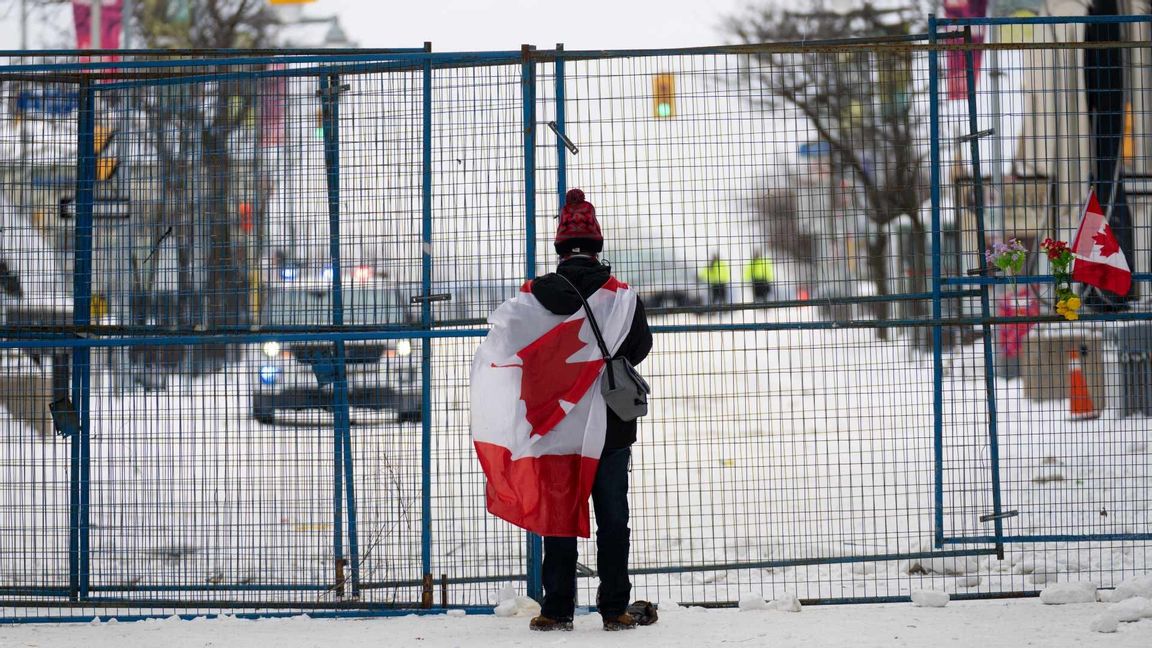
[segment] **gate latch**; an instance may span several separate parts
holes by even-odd
[[[1017,517],[1020,513],[1014,509],[1010,511],[1006,511],[999,513],[987,514],[979,517],[979,522],[987,522],[1002,519]]]

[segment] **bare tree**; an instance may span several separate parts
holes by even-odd
[[[799,202],[795,193],[790,191],[776,191],[770,190],[757,197],[756,210],[762,216],[766,230],[765,235],[772,248],[805,264],[811,264],[817,261],[816,247],[817,243],[813,234],[803,228],[798,220],[790,216],[799,212]]]
[[[889,241],[892,225],[908,223],[913,244],[906,271],[913,291],[922,292],[926,283],[926,229],[919,216],[920,205],[928,198],[926,133],[928,115],[913,86],[912,59],[908,49],[878,46],[814,47],[798,53],[765,51],[753,54],[742,81],[760,92],[751,93],[766,111],[797,113],[806,118],[814,134],[827,146],[834,187],[843,185],[854,192],[871,225],[867,238],[867,268],[880,296],[891,294]],[[920,11],[910,2],[899,8],[879,8],[871,2],[847,11],[810,10],[804,12],[774,8],[751,9],[729,18],[725,29],[743,43],[791,42],[908,35]],[[889,317],[889,304],[879,301],[872,306],[878,320]],[[764,211],[767,219],[779,216]]]
[[[266,0],[136,0],[132,17],[146,46],[157,48],[193,48],[204,49],[259,48],[268,46],[277,23],[276,17],[269,9]]]
[[[249,80],[222,77],[216,81],[150,88],[138,100],[148,117],[150,135],[158,155],[166,184],[154,227],[157,239],[170,231],[178,245],[178,292],[183,301],[180,308],[182,324],[202,323],[211,327],[243,324],[247,308],[247,264],[234,236],[236,217],[232,198],[236,167],[232,141],[239,130],[249,123],[260,99],[258,86]],[[144,48],[226,49],[268,47],[278,21],[262,0],[136,0],[132,17]],[[193,314],[186,297],[194,293],[193,270],[196,259],[197,219],[206,225],[205,291],[202,315]],[[234,66],[226,69],[209,69],[204,72],[219,73],[242,70]]]

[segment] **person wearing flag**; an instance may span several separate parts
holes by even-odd
[[[586,300],[612,357],[625,357],[634,365],[644,360],[653,345],[642,302],[631,287],[615,278],[599,258],[604,242],[594,207],[579,188],[568,190],[553,244],[560,258],[556,271],[525,283],[517,296],[501,305],[489,318],[491,329],[474,356],[471,374],[471,406],[473,441],[486,478],[487,509],[494,515],[544,537],[542,576],[544,595],[541,614],[530,621],[531,630],[572,630],[576,593],[577,537],[590,537],[588,499],[592,497],[597,521],[597,568],[600,580],[596,602],[606,630],[634,629],[638,622],[627,610],[631,587],[628,575],[629,536],[628,469],[637,422],[620,420],[607,406],[599,388],[605,363],[583,305]]]

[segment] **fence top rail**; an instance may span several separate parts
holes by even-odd
[[[183,57],[224,58],[231,57],[323,55],[351,55],[421,53],[428,51],[423,47],[417,48],[182,48],[160,49],[60,49],[10,50],[0,49],[0,57],[13,58],[46,57],[75,57],[142,56],[179,58]],[[123,62],[107,62],[102,64],[117,64]]]
[[[175,85],[283,77],[354,76],[382,72],[398,72],[422,70],[428,62],[425,58],[422,63],[409,60],[378,61],[363,63],[329,63],[303,68],[272,70],[257,70],[230,72],[140,73],[129,73],[117,76],[120,81],[108,81],[105,75],[84,74],[54,75],[53,79],[65,79],[69,82],[79,82],[84,79],[100,81],[93,86],[96,91],[105,91],[165,85]],[[441,60],[431,64],[433,69],[521,64],[523,60],[518,56],[486,57],[477,60],[459,59],[448,61]],[[0,74],[0,79],[11,78]]]
[[[540,61],[623,58],[726,54],[798,53],[824,50],[833,51],[847,51],[879,46],[918,43],[926,43],[930,35],[926,33],[865,38],[849,38],[743,44],[736,44],[680,48],[601,50],[579,50],[557,49],[530,50],[528,57]],[[944,33],[942,37],[961,37],[962,31]]]
[[[481,61],[521,56],[521,52],[470,52],[430,53],[423,50],[381,53],[370,50],[366,54],[354,49],[352,54],[304,54],[293,56],[242,56],[217,59],[206,58],[171,60],[126,61],[108,62],[80,62],[0,65],[0,74],[12,72],[76,72],[103,77],[116,76],[125,70],[148,69],[202,68],[307,63],[340,63],[375,62],[407,59],[422,62],[429,60],[460,61]],[[124,54],[132,51],[120,51]]]
[[[1019,17],[936,18],[936,25],[944,27],[955,26],[1024,25],[1117,24],[1152,23],[1152,15],[1105,15],[1103,16],[1063,16]]]

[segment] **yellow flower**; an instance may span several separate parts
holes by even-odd
[[[1067,299],[1066,302],[1068,308],[1074,310],[1078,310],[1081,306],[1081,301],[1079,297],[1074,296]]]
[[[1071,310],[1064,313],[1064,316],[1066,319],[1071,321],[1078,320],[1079,316],[1078,312],[1074,310]]]

